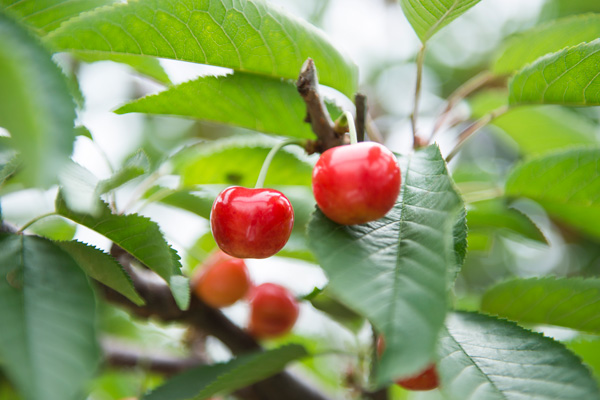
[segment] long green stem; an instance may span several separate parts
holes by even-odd
[[[304,147],[306,140],[296,139],[288,139],[277,144],[271,149],[266,158],[263,164],[261,169],[256,183],[255,188],[263,188],[264,184],[269,167],[273,159],[278,151],[285,146],[291,144],[296,144],[300,146]]]
[[[457,143],[454,148],[449,154],[446,158],[447,163],[457,154],[464,144],[473,134],[496,118],[505,113],[509,110],[509,106],[503,106],[485,115],[466,128],[464,131],[459,134],[458,138]]]
[[[18,234],[22,234],[21,233],[32,225],[40,220],[49,216],[58,215],[55,211],[47,213],[46,213],[36,217],[31,220],[21,227],[17,232]]]
[[[353,116],[349,111],[344,111],[344,115],[346,118],[348,124],[349,130],[350,140],[350,144],[356,144],[357,142],[357,132]]]
[[[460,86],[448,97],[446,106],[437,119],[429,139],[429,143],[432,143],[435,136],[438,131],[442,126],[448,117],[450,113],[459,102],[491,81],[496,78],[490,71],[483,71],[467,81]]]
[[[413,138],[413,147],[417,147],[418,143],[416,139],[417,135],[417,128],[418,110],[420,98],[422,81],[422,77],[424,61],[425,52],[426,48],[425,44],[423,44],[417,55],[416,61],[417,71],[415,92],[414,101],[413,111],[411,115],[411,119]]]

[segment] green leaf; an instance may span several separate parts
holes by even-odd
[[[118,54],[138,54],[220,66],[257,74],[290,79],[296,79],[303,64],[308,57],[313,58],[318,69],[321,83],[333,87],[351,97],[357,89],[357,69],[355,64],[333,46],[321,31],[307,23],[261,0],[187,0],[175,3],[168,0],[142,0],[103,8],[83,15],[66,23],[48,37],[48,43],[58,51],[79,51]]]
[[[150,168],[150,163],[147,156],[143,150],[139,150],[125,161],[125,162],[121,169],[115,172],[113,176],[105,180],[100,181],[97,185],[95,192],[99,194],[103,194],[115,189],[132,180],[148,172]]]
[[[198,367],[187,371],[171,379],[161,386],[142,398],[146,400],[181,400],[194,399],[199,400],[206,399],[213,395],[229,393],[267,378],[281,371],[288,363],[307,356],[306,350],[300,345],[291,344],[272,350],[240,356],[228,362]]]
[[[56,173],[68,159],[73,149],[74,133],[75,104],[70,95],[66,80],[45,49],[24,29],[11,20],[5,14],[0,14],[0,83],[3,92],[0,98],[0,125],[10,132],[14,146],[20,152],[23,165],[22,178],[25,183],[32,186],[48,187],[56,181]]]
[[[325,313],[333,319],[350,330],[356,333],[364,326],[364,318],[356,313],[329,294],[330,293],[325,289],[320,291],[309,299],[313,307]]]
[[[97,191],[98,181],[95,175],[85,168],[75,162],[69,161],[61,171],[58,177],[61,187],[61,193],[65,201],[69,208],[79,213],[88,214],[95,216],[99,216],[102,211],[102,203]]]
[[[555,325],[588,332],[600,333],[600,279],[590,278],[591,279],[543,277],[545,278],[515,279],[495,285],[485,293],[482,300],[481,307],[483,311],[522,323]]]
[[[510,208],[501,200],[492,200],[470,203],[467,216],[468,223],[470,230],[488,231],[498,229],[521,235],[529,239],[547,244],[547,240],[536,224],[524,214],[514,208]]]
[[[583,359],[584,363],[591,369],[597,381],[600,380],[600,341],[595,338],[578,338],[573,341],[566,343],[565,345],[578,356]]]
[[[530,156],[576,145],[595,145],[599,143],[596,133],[597,127],[572,111],[564,107],[544,105],[540,106],[517,107],[510,110],[492,121],[492,125],[496,126],[518,145],[520,152]],[[471,118],[478,119],[491,111],[507,103],[507,94],[503,91],[488,91],[474,97],[470,102],[472,110]]]
[[[511,80],[509,84],[509,102],[512,106],[522,104],[558,104],[574,106],[587,106],[600,105],[600,72],[598,66],[600,62],[600,39],[587,43],[583,43],[577,46],[571,47],[541,58],[519,71]]]
[[[256,136],[239,136],[200,144],[189,148],[181,152],[175,159],[175,172],[182,176],[182,185],[187,186],[213,184],[223,184],[250,187],[254,187],[260,170],[269,151],[278,142],[268,138]],[[310,186],[312,181],[312,164],[308,163],[301,150],[295,146],[288,146],[276,154],[270,166],[265,183],[265,187],[271,187],[275,185],[297,185]]]
[[[69,256],[48,240],[32,236],[0,234],[0,241],[0,299],[0,358],[6,373],[26,400],[72,400],[79,399],[84,386],[96,370],[99,357],[95,331],[95,301],[94,294],[84,274]]]
[[[49,216],[38,221],[27,229],[40,236],[42,236],[52,240],[62,241],[71,240],[75,235],[77,228],[75,224],[59,216]]]
[[[590,42],[600,37],[600,14],[586,14],[573,16],[551,21],[514,36],[508,40],[498,53],[492,67],[494,73],[500,75],[513,73],[526,65],[547,54],[556,52],[565,48],[574,46],[584,42]]]
[[[446,293],[448,277],[456,268],[457,254],[453,247],[453,227],[462,203],[447,172],[445,163],[436,146],[430,146],[401,161],[403,180],[400,198],[392,210],[384,218],[367,224],[350,226],[339,225],[326,218],[320,211],[316,211],[308,227],[309,244],[329,279],[328,291],[349,308],[370,320],[386,338],[386,349],[378,369],[377,383],[382,384],[399,376],[412,374],[423,368],[433,356],[438,336],[446,314]]]
[[[173,189],[157,186],[150,189],[145,195],[148,202],[159,201],[164,204],[185,210],[209,220],[212,206],[214,200],[220,191],[224,189],[223,185],[218,185],[219,189],[200,187],[196,189]]]
[[[175,283],[177,291],[171,288],[178,305],[183,305],[182,309],[187,308],[188,293],[181,289],[181,282],[177,281],[173,282],[171,277],[181,275],[179,257],[176,252],[165,240],[157,224],[148,218],[136,214],[122,215],[113,215],[107,205],[102,202],[103,206],[98,216],[79,213],[69,209],[60,193],[56,201],[56,210],[59,214],[93,230],[106,237],[129,253],[146,266],[158,274],[170,285]]]
[[[132,68],[134,71],[151,78],[158,82],[169,86],[172,83],[168,75],[160,63],[158,59],[152,57],[135,55],[123,54],[88,53],[78,52],[74,52],[74,56],[80,60],[89,63],[100,61],[110,61],[125,64]]]
[[[600,397],[600,392],[588,369],[582,365],[580,359],[565,348],[562,344],[540,334],[526,330],[513,323],[474,313],[452,313],[447,320],[447,331],[443,333],[440,340],[438,368],[441,380],[440,387],[448,399],[457,400],[478,400],[533,399],[546,400],[557,399],[566,400],[595,399]]]
[[[424,43],[438,31],[460,16],[476,4],[481,0],[400,0],[400,3],[406,17],[420,39]]]
[[[0,0],[0,10],[9,13],[23,24],[27,25],[36,30],[38,34],[43,35],[56,29],[65,21],[82,13],[104,5],[110,4],[114,2],[113,0]]]
[[[113,257],[101,250],[93,246],[77,241],[62,241],[54,243],[59,247],[69,254],[84,272],[92,278],[122,294],[136,304],[141,306],[145,303],[135,289],[130,277],[123,268]]]
[[[557,219],[575,227],[581,231],[596,238],[600,238],[600,225],[589,221],[600,221],[600,171],[598,167],[600,158],[600,148],[575,148],[559,152],[553,153],[532,159],[515,168],[507,178],[506,187],[506,195],[516,197],[527,197],[539,203],[551,215]]]
[[[118,114],[137,112],[157,114],[175,115],[232,125],[267,133],[300,138],[314,138],[309,124],[305,123],[306,106],[293,83],[275,78],[237,72],[232,75],[216,77],[212,76],[202,77],[173,87],[158,94],[145,97],[127,104],[114,111]]]

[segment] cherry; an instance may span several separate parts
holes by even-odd
[[[424,370],[412,376],[405,378],[397,380],[396,383],[406,389],[414,391],[422,391],[433,390],[439,386],[439,380],[435,364],[432,363]]]
[[[329,149],[323,153],[317,162],[313,170],[312,183],[313,192],[317,203],[322,212],[330,219],[340,224],[347,225],[360,224],[376,220],[384,216],[394,205],[399,193],[401,180],[400,170],[396,159],[392,152],[382,145],[372,142],[362,142],[357,144],[340,146]]]
[[[273,255],[283,248],[291,235],[294,219],[293,208],[287,197],[277,190],[262,188],[247,188],[234,186],[226,189],[219,194],[213,204],[210,217],[212,233],[215,240],[220,249],[231,256],[239,258],[266,258]]]
[[[250,305],[251,309],[249,326],[248,330],[255,338],[272,338],[280,336],[290,331],[294,325],[299,315],[299,306],[296,299],[286,288],[276,284],[270,283],[264,283],[252,289]]]
[[[244,297],[250,288],[251,284],[248,270],[244,260],[232,257],[221,251],[216,251],[208,257],[201,267],[198,268],[192,280],[192,286],[195,294],[206,303],[211,306],[217,308],[229,306],[233,304]]]
[[[415,375],[400,379],[398,379],[395,383],[406,389],[414,391],[422,391],[433,390],[439,386],[439,379],[436,367],[434,363],[432,363],[423,370]],[[383,353],[385,348],[385,341],[383,336],[379,336],[377,342],[377,352],[380,357]]]

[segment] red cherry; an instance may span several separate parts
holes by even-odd
[[[357,144],[334,147],[324,152],[316,163],[313,171],[312,182],[313,192],[317,203],[322,212],[330,219],[340,224],[347,225],[360,224],[376,220],[384,216],[394,205],[400,190],[401,177],[399,168],[396,158],[390,150],[379,144],[372,142],[362,142]]]
[[[294,325],[299,315],[299,306],[295,297],[285,288],[279,285],[271,283],[264,283],[254,288],[251,295],[251,300],[250,304],[251,310],[249,326],[249,331],[255,338],[272,338],[280,336],[290,331]]]
[[[412,376],[397,380],[396,383],[406,389],[414,391],[425,391],[434,389],[439,386],[439,379],[435,364],[431,363],[426,369]],[[385,340],[383,336],[379,336],[377,340],[377,352],[378,356],[382,355],[385,349]]]
[[[250,288],[251,284],[248,270],[244,260],[235,258],[228,255],[221,251],[215,251],[198,269],[192,280],[192,286],[195,294],[206,303],[211,306],[217,308],[229,306],[243,298]]]
[[[416,391],[425,391],[434,389],[439,386],[439,380],[435,364],[430,364],[426,369],[419,373],[407,378],[397,380],[396,383],[406,389]]]
[[[210,218],[213,237],[221,250],[230,255],[239,258],[266,258],[273,255],[283,248],[291,235],[294,219],[293,208],[287,197],[277,190],[264,188],[254,189],[234,186],[226,189],[219,194],[213,204]]]

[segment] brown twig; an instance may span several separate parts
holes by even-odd
[[[378,143],[383,144],[383,137],[371,115],[367,112],[367,121],[366,130],[370,140]]]
[[[132,257],[117,246],[113,245],[111,252],[129,273],[135,288],[146,303],[144,306],[138,306],[119,293],[105,286],[100,285],[102,293],[107,300],[117,304],[128,310],[133,314],[145,318],[154,317],[166,322],[178,322],[187,324],[217,338],[230,349],[234,356],[262,350],[262,348],[252,336],[229,320],[222,312],[208,306],[193,296],[188,310],[183,311],[178,308],[168,286],[152,272],[148,270],[135,269],[131,267]],[[287,372],[284,371],[251,386],[253,390],[261,400],[329,400],[326,396],[305,384]]]
[[[136,351],[125,345],[112,341],[106,340],[102,342],[102,346],[105,362],[113,367],[126,368],[135,368],[139,367],[168,376],[176,374],[190,368],[197,367],[206,363],[197,357],[180,358],[167,355],[155,354],[148,354],[140,351]]]
[[[361,142],[365,140],[365,135],[367,112],[367,106],[366,95],[359,93],[355,94],[356,118],[355,124],[356,128],[357,136],[357,141]]]
[[[433,129],[430,135],[429,142],[431,143],[437,132],[442,126],[450,115],[450,111],[462,100],[483,87],[490,82],[498,78],[488,71],[483,71],[467,81],[456,89],[448,98],[446,105],[443,111],[442,111],[437,119]]]
[[[307,108],[307,113],[306,122],[310,122],[313,131],[316,135],[318,139],[312,148],[318,152],[322,152],[330,148],[343,144],[343,137],[336,133],[333,122],[326,108],[318,89],[318,80],[316,68],[313,60],[309,58],[304,64],[302,68],[296,84],[299,92],[306,104]]]
[[[446,158],[446,161],[449,162],[458,152],[469,138],[480,129],[489,123],[496,118],[503,114],[507,112],[509,108],[508,106],[503,106],[485,115],[473,123],[460,133],[457,139],[457,143],[453,149]]]

